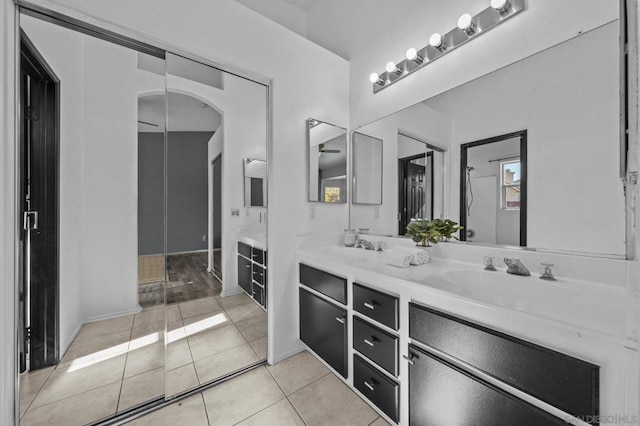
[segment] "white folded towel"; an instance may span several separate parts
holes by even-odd
[[[411,259],[411,255],[404,253],[397,252],[391,251],[385,251],[383,254],[383,259],[386,264],[393,266],[402,268],[406,268],[410,266]]]
[[[413,248],[402,246],[394,246],[391,250],[401,253],[410,255],[411,259],[410,264],[413,265],[420,265],[428,263],[431,259],[430,253],[426,250],[421,249],[417,248]]]

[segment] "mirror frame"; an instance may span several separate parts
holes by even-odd
[[[467,216],[465,209],[467,202],[466,171],[468,164],[468,149],[474,147],[485,145],[505,140],[516,138],[520,139],[521,182],[520,183],[521,193],[519,215],[520,232],[519,233],[519,247],[526,247],[527,241],[527,129],[484,139],[463,144],[460,147],[461,151],[460,164],[460,188],[459,223],[463,229],[459,231],[459,241],[467,241]],[[495,245],[500,247],[500,244]]]

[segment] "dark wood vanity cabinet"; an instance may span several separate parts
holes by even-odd
[[[597,418],[599,407],[599,367],[595,365],[566,355],[426,307],[411,303],[409,309],[410,339],[451,356],[460,362],[480,370],[496,379],[575,416],[583,418]],[[417,369],[412,366],[412,380],[428,380],[418,377]],[[451,394],[451,402],[460,398],[471,400],[468,398]],[[431,402],[424,399],[415,399],[422,404]],[[411,388],[420,389],[411,384]],[[460,390],[467,389],[461,385]],[[410,400],[414,401],[413,393]]]
[[[409,367],[409,425],[428,425],[447,426],[472,425],[476,426],[551,425],[566,425],[566,422],[483,381],[455,366],[413,345],[409,345],[409,352],[412,362]]]
[[[346,379],[348,374],[347,355],[347,330],[348,322],[346,310],[301,287],[299,287],[299,310],[300,314],[299,325],[300,339],[319,356]]]
[[[267,279],[267,274],[266,251],[265,251],[238,241],[238,254],[237,258],[238,276],[238,285],[262,307],[266,309]]]

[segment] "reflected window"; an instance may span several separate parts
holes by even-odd
[[[520,158],[516,160],[501,162],[501,206],[503,210],[520,210],[520,198],[521,190],[520,186],[521,178],[521,169]]]

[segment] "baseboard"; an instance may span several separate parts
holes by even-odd
[[[173,252],[169,252],[165,255],[176,255],[183,254],[200,253],[204,253],[209,252],[207,248],[203,249],[193,250],[187,251]],[[138,255],[138,257],[160,256],[162,256],[166,254],[165,253],[161,252],[162,253],[150,254]]]
[[[105,320],[111,319],[127,315],[134,314],[138,313],[142,311],[142,308],[139,304],[137,307],[129,310],[106,314],[87,318],[83,321],[83,325],[89,323]]]
[[[301,342],[299,342],[299,344],[285,352],[281,353],[280,353],[276,356],[272,357],[274,358],[269,362],[272,365],[276,364],[290,357],[302,352],[306,350],[306,346]]]
[[[84,325],[86,321],[80,321],[76,328],[71,334],[69,339],[59,348],[60,350],[60,360],[63,360],[62,359],[68,350],[71,345],[74,341],[79,333],[81,329]]]
[[[221,293],[221,297],[227,297],[237,295],[245,292],[240,287],[236,287],[235,289],[229,290],[223,289]]]

